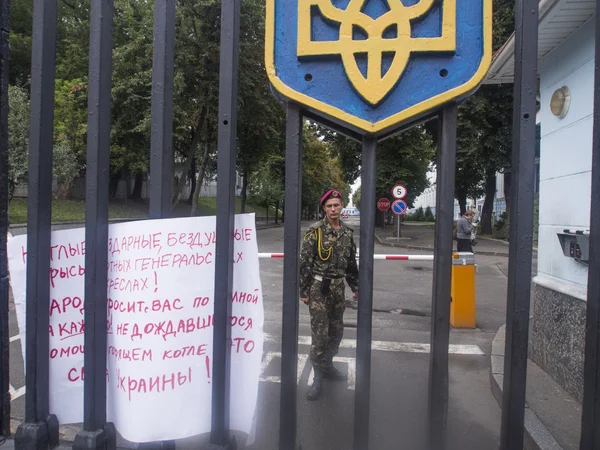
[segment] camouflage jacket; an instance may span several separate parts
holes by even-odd
[[[319,275],[334,278],[345,278],[349,286],[354,293],[358,290],[358,266],[356,260],[356,247],[353,236],[353,230],[342,222],[340,230],[335,230],[326,218],[311,225],[304,236],[300,258],[300,291],[302,299],[307,297],[314,276]]]

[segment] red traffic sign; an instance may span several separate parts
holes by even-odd
[[[390,207],[390,201],[386,198],[382,198],[378,200],[377,204],[377,208],[381,211],[387,211]]]
[[[391,207],[393,213],[397,215],[402,215],[406,212],[407,208],[407,206],[406,202],[400,199],[395,201],[394,201]]]
[[[403,199],[407,194],[407,188],[401,184],[396,184],[392,190],[392,195],[397,199]]]

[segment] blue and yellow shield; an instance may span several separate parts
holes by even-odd
[[[466,96],[477,88],[487,72],[492,58],[492,0],[267,0],[265,57],[268,75],[275,90],[288,100],[296,102],[320,116],[362,133],[377,134],[387,132],[434,111],[454,99]]]

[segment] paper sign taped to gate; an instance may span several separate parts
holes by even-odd
[[[210,432],[211,422],[214,290],[216,217],[194,218],[155,220],[115,224],[109,226],[107,302],[107,415],[123,437],[134,442],[143,442],[178,439]],[[83,422],[84,342],[84,319],[85,229],[52,232],[50,287],[50,408],[62,424]],[[263,324],[264,318],[254,214],[236,215],[234,237],[234,274],[231,323],[231,429],[250,434],[256,407],[263,342]],[[24,235],[11,238],[8,245],[10,275],[24,355],[25,351],[25,300],[27,243]]]

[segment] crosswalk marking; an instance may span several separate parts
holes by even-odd
[[[379,351],[386,351],[406,353],[430,353],[430,344],[422,343],[383,341],[372,341],[371,346],[372,350]],[[485,354],[478,345],[459,344],[449,344],[448,354],[465,355],[483,355]],[[356,349],[356,340],[352,339],[343,339],[340,344],[340,348],[352,349]],[[298,339],[298,345],[311,346],[311,340],[310,336],[304,336],[300,335]],[[280,339],[274,335],[265,332],[265,342],[274,343],[279,343]]]
[[[354,391],[356,384],[356,359],[349,357],[336,357],[332,358],[334,362],[338,362],[347,363],[348,367],[348,380],[347,378],[348,390]],[[314,368],[311,369],[308,381],[308,386],[312,385],[314,378]]]
[[[19,398],[25,394],[25,386],[24,386],[20,388],[16,389],[10,384],[9,385],[9,392],[11,396],[11,401],[13,401]]]
[[[280,376],[262,376],[274,358],[281,358],[281,352],[267,352],[261,364],[259,381],[267,382],[271,382],[280,383]],[[308,355],[304,354],[298,354],[297,382],[299,383],[305,366],[308,359]]]

